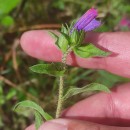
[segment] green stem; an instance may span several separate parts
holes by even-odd
[[[58,101],[56,113],[56,118],[59,118],[62,110],[63,104],[63,98],[64,84],[64,76],[60,76],[59,84],[59,88]],[[70,48],[63,54],[62,61],[63,65],[63,69],[66,70],[66,62],[68,54],[72,51],[72,48]]]
[[[62,108],[63,101],[62,96],[63,98],[63,91],[64,81],[64,77],[62,76],[60,76],[59,86],[59,90],[58,101],[56,113],[56,118],[59,118]]]

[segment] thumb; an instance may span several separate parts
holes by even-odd
[[[92,123],[84,121],[77,120],[63,119],[54,119],[56,120],[52,120],[44,123],[39,129],[40,130],[130,130],[130,127],[121,127],[107,126],[94,123]],[[34,125],[31,126],[26,129],[27,130],[35,130],[35,129]]]

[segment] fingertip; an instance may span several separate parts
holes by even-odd
[[[56,119],[48,122],[46,122],[38,129],[41,130],[89,130],[87,129],[92,130],[100,130],[98,129],[103,130],[129,130],[129,127],[125,128],[127,127],[120,127],[108,126],[95,123],[84,121],[79,120],[63,119]]]
[[[35,125],[34,124],[30,126],[25,129],[26,130],[35,130]]]
[[[22,37],[21,35],[20,43],[23,50],[29,55],[35,58],[36,58],[47,61],[56,61],[60,59],[61,59],[61,54],[57,47],[56,47],[54,43],[55,41],[56,40],[52,37],[50,35],[47,30],[38,30],[36,31],[30,31],[23,33]]]
[[[56,122],[54,121],[58,119],[56,119],[51,121],[46,122],[40,126],[39,130],[68,130],[67,127],[68,126],[63,123],[65,122],[58,122],[60,121]],[[58,120],[60,120],[59,118]]]
[[[42,31],[26,31],[28,32],[24,32],[21,37],[20,42],[22,48],[27,54],[32,55],[33,55],[34,51],[35,48],[36,50],[36,44],[38,46],[40,42],[41,38],[44,34],[46,32]]]

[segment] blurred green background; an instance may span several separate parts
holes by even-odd
[[[32,123],[34,119],[33,115],[30,115],[27,113],[21,116],[13,112],[12,109],[16,102],[22,101],[26,99],[29,99],[38,103],[48,112],[54,115],[57,99],[56,100],[57,93],[57,89],[58,79],[45,75],[40,75],[33,73],[27,68],[37,63],[41,63],[43,62],[28,56],[22,50],[19,45],[19,39],[22,33],[28,30],[41,29],[60,29],[61,23],[70,22],[74,19],[79,17],[87,10],[92,7],[97,7],[99,14],[99,20],[101,18],[103,25],[97,30],[101,32],[108,31],[130,31],[130,25],[122,25],[121,22],[122,18],[126,17],[129,21],[130,7],[130,0],[0,0],[0,130],[23,130],[27,126]],[[104,84],[110,87],[114,86],[121,83],[128,82],[130,79],[123,78],[109,73],[102,70],[92,70],[86,69],[84,72],[84,69],[73,67],[69,67],[69,76],[66,81],[66,86],[76,86],[80,87],[87,83],[96,82]],[[66,105],[66,106],[70,105],[79,100],[87,96],[82,94],[81,97],[75,98]]]

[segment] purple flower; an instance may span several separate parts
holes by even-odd
[[[72,30],[74,29],[79,30],[77,31],[84,30],[86,33],[86,31],[90,31],[93,30],[101,25],[101,22],[97,20],[96,19],[96,18],[98,14],[96,9],[92,8],[90,9],[80,18],[79,19],[74,26]]]

